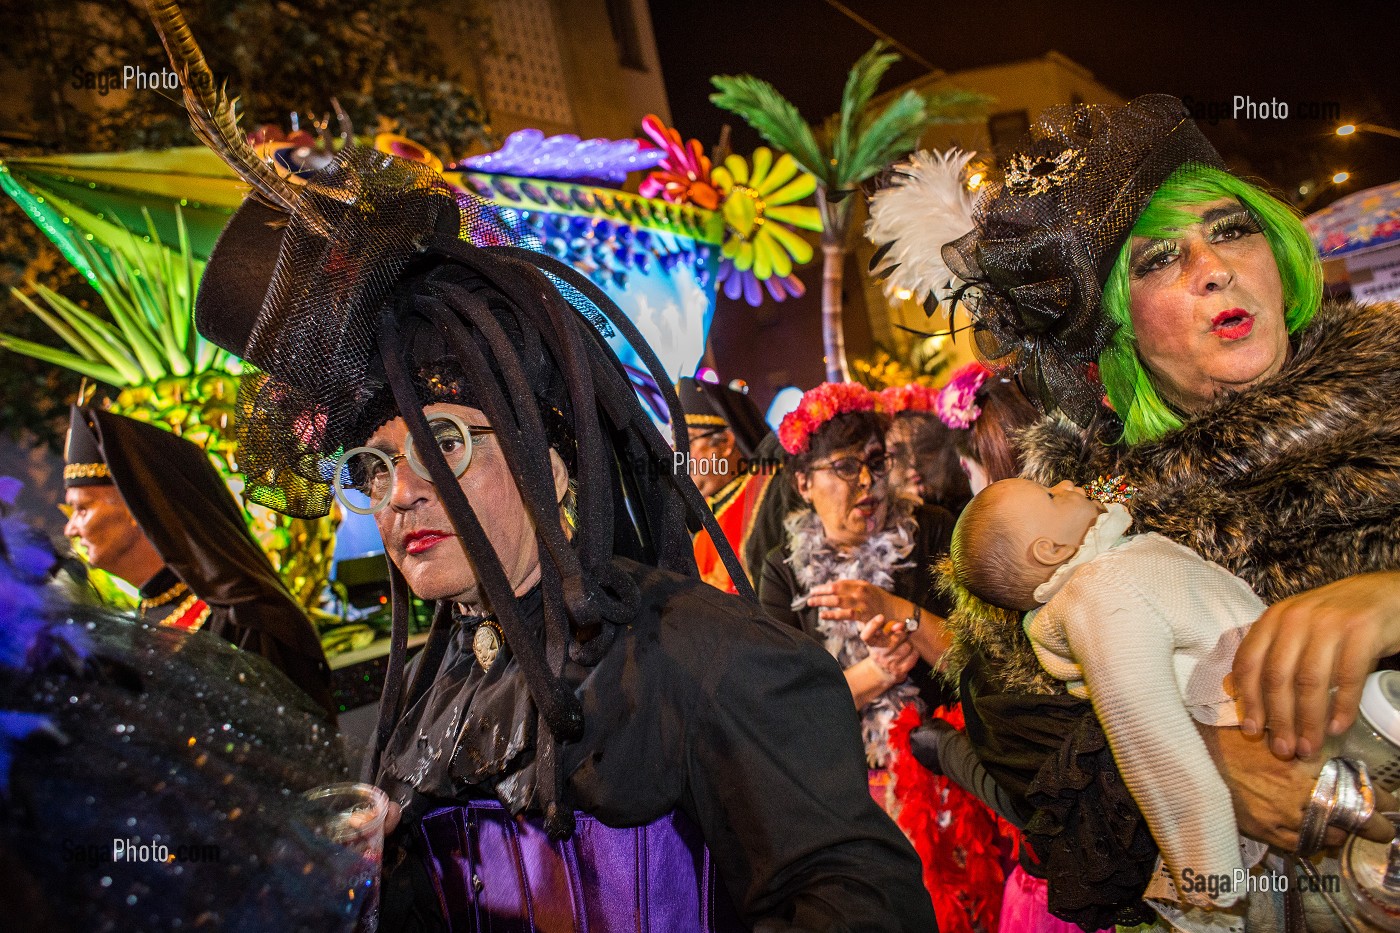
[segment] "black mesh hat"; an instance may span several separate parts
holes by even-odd
[[[1176,97],[1158,94],[1140,97],[1119,108],[1084,105],[1054,107],[1043,112],[1012,156],[1005,161],[1002,182],[980,199],[974,211],[975,230],[943,247],[944,262],[965,283],[959,292],[973,319],[977,351],[994,367],[1018,373],[1028,396],[1044,410],[1059,409],[1081,425],[1089,422],[1101,406],[1102,391],[1092,368],[1117,327],[1101,309],[1103,287],[1132,228],[1160,185],[1177,169],[1190,163],[1224,169],[1223,162]]]
[[[200,332],[245,360],[237,411],[238,460],[250,499],[303,518],[327,514],[337,457],[391,417],[402,417],[469,557],[481,591],[525,682],[537,719],[533,783],[501,781],[492,789],[512,811],[537,810],[555,837],[572,831],[557,744],[583,734],[581,703],[562,675],[566,662],[595,665],[639,607],[635,581],[612,562],[615,555],[697,577],[686,515],[709,529],[734,580],[753,598],[742,568],[689,475],[672,470],[673,455],[638,399],[606,337],[612,328],[633,345],[674,412],[682,410],[660,361],[625,314],[598,288],[572,268],[532,249],[510,215],[455,189],[430,167],[351,145],[299,186],[277,175],[249,148],[175,4],[162,2],[151,11],[182,84],[195,131],[253,187],[253,195],[222,234],[201,282],[196,318]],[[490,540],[435,440],[422,408],[430,402],[450,400],[480,408],[491,425],[533,526],[539,554],[542,626],[529,620]],[[413,684],[405,684],[409,595],[405,577],[390,565],[394,633],[374,750],[366,769],[371,780],[401,714],[423,696],[446,652],[453,627],[452,606],[440,602]],[[577,481],[576,534],[565,534],[548,452],[559,450]],[[684,419],[675,420],[674,448],[686,448]]]

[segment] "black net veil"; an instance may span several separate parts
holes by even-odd
[[[295,213],[288,220],[273,276],[244,352],[245,368],[238,400],[238,459],[248,499],[295,517],[314,518],[329,514],[332,497],[330,478],[338,451],[358,441],[364,406],[385,387],[381,370],[377,379],[368,378],[371,358],[376,354],[379,311],[414,258],[439,225],[484,246],[521,242],[525,235],[517,222],[485,201],[453,189],[429,166],[354,146],[309,180],[300,192]]]
[[[1057,106],[1043,112],[1005,165],[1002,183],[982,196],[974,209],[974,231],[943,247],[943,257],[951,271],[966,283],[958,292],[973,318],[976,350],[993,368],[1018,374],[1027,394],[1044,412],[1058,409],[1081,425],[1089,423],[1100,408],[1103,392],[1094,367],[1117,327],[1102,310],[1103,287],[1135,223],[1164,180],[1184,164],[1225,167],[1177,97],[1155,93],[1113,109],[1092,105]]]
[[[672,471],[672,451],[643,409],[606,337],[611,328],[634,346],[674,411],[682,411],[663,366],[624,313],[586,277],[534,249],[512,214],[452,188],[430,168],[377,152],[347,148],[303,190],[282,238],[272,282],[251,332],[239,402],[239,459],[250,499],[291,514],[316,517],[329,511],[335,460],[391,417],[402,416],[471,560],[478,583],[527,684],[536,713],[536,788],[506,803],[542,812],[553,835],[571,832],[573,810],[565,804],[556,743],[582,734],[582,710],[562,674],[566,661],[595,664],[638,608],[634,582],[612,562],[617,555],[695,577],[687,514],[709,528],[717,545],[724,537],[690,477]],[[534,526],[541,559],[542,635],[531,630],[486,532],[434,441],[422,408],[432,401],[453,401],[481,408],[493,428]],[[375,749],[366,769],[372,779],[400,716],[427,690],[445,652],[453,622],[449,607],[440,606],[414,682],[405,685],[408,589],[392,566],[394,632]],[[559,451],[576,485],[576,529],[571,538],[561,526],[549,450]],[[753,596],[736,557],[719,545],[731,575]],[[687,449],[684,418],[673,419],[676,449]]]

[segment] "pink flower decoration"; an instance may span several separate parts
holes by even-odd
[[[958,430],[970,429],[982,412],[976,401],[976,395],[991,373],[984,365],[978,362],[973,362],[955,372],[946,385],[938,392],[934,407],[935,414],[950,428]]]
[[[661,198],[668,202],[682,204],[691,203],[708,210],[716,210],[720,202],[720,195],[711,178],[711,163],[699,141],[694,139],[683,142],[677,131],[664,125],[656,116],[648,114],[642,121],[642,129],[666,154],[666,158],[659,163],[658,170],[649,173],[639,186],[639,194],[645,198]]]
[[[934,413],[939,392],[936,390],[914,382],[905,385],[888,387],[878,394],[878,405],[881,411],[892,416],[907,411],[926,413]]]
[[[860,383],[824,383],[804,393],[797,407],[785,416],[779,426],[778,437],[783,448],[791,455],[801,455],[809,449],[811,437],[836,415],[854,412],[877,410],[877,396]]]

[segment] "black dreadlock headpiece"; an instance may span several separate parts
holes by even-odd
[[[474,567],[479,585],[523,674],[538,715],[537,772],[552,776],[535,801],[555,837],[572,831],[572,809],[565,803],[557,744],[582,734],[580,703],[561,676],[566,657],[585,665],[595,664],[638,608],[634,586],[611,562],[614,554],[694,576],[696,572],[686,521],[688,511],[709,529],[733,578],[752,599],[752,589],[693,482],[671,470],[672,452],[642,407],[599,327],[612,326],[634,345],[674,411],[682,411],[663,366],[628,318],[603,292],[569,266],[516,244],[527,242],[516,226],[488,203],[454,190],[428,166],[350,147],[297,191],[290,213],[249,199],[226,228],[206,269],[196,307],[200,333],[246,360],[238,401],[239,461],[249,499],[308,518],[328,513],[335,460],[390,417],[402,416]],[[532,638],[500,560],[431,434],[422,405],[448,399],[480,407],[492,425],[534,526],[540,554],[544,636]],[[451,607],[439,604],[415,682],[404,692],[409,593],[401,572],[390,566],[394,634],[371,771],[400,716],[426,691],[448,645]],[[548,451],[558,449],[577,481],[577,534],[570,541],[560,524]],[[173,58],[199,53],[172,4],[152,9]],[[675,449],[688,449],[684,418],[674,419]],[[242,174],[240,157],[215,148]]]

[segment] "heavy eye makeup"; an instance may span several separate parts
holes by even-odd
[[[1202,218],[1202,223],[1205,227],[1205,239],[1212,243],[1222,243],[1234,241],[1262,232],[1262,225],[1258,219],[1249,209],[1238,205],[1233,208],[1221,208],[1207,212]],[[1170,265],[1180,255],[1180,241],[1172,239],[1152,240],[1139,251],[1133,261],[1132,272],[1135,278],[1143,278]]]

